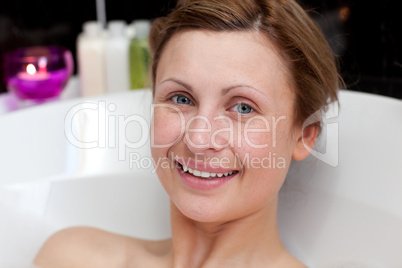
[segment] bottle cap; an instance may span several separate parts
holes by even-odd
[[[110,35],[115,35],[113,36],[119,35],[117,36],[125,35],[126,27],[126,22],[122,20],[113,20],[108,23],[108,28]]]
[[[151,27],[151,22],[148,20],[134,20],[132,24],[135,29],[135,37],[138,38],[142,39],[143,38],[147,38],[149,34]]]
[[[101,25],[99,22],[95,21],[88,21],[83,24],[83,30],[86,35],[92,36],[96,36],[100,34],[101,32]]]
[[[135,36],[135,28],[133,24],[129,24],[126,28],[126,36],[130,39],[134,38]]]

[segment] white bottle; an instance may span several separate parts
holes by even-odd
[[[118,20],[114,21],[110,21],[108,24],[108,28],[109,34],[106,40],[105,52],[106,58],[106,72],[107,92],[116,92],[125,91],[129,90],[129,47],[130,41],[126,34],[126,22]]]
[[[83,32],[78,36],[77,43],[77,49],[78,67],[81,90],[81,96],[90,96],[104,94],[106,91],[105,62],[105,50],[104,46],[105,40],[105,35],[99,22],[94,21],[90,21],[83,24]]]

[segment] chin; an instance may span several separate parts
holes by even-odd
[[[196,196],[189,194],[181,194],[181,196],[171,196],[171,201],[174,207],[171,209],[176,209],[176,212],[191,220],[198,222],[205,223],[213,223],[229,221],[229,219],[227,216],[230,211],[229,206],[213,198]]]

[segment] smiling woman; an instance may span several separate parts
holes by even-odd
[[[308,117],[331,101],[337,100],[338,76],[330,50],[322,35],[305,13],[294,1],[249,0],[245,1],[220,0],[179,1],[176,9],[167,17],[155,21],[151,34],[150,41],[153,52],[153,78],[154,110],[151,130],[152,142],[151,149],[158,176],[171,201],[171,216],[172,238],[166,241],[153,242],[120,236],[94,229],[77,228],[61,231],[49,239],[37,256],[36,263],[43,267],[270,267],[305,267],[287,252],[280,239],[277,226],[277,211],[278,193],[285,179],[291,160],[303,160],[310,152],[305,148],[312,148],[319,130],[319,123],[301,127]]]

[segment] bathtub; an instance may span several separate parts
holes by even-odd
[[[148,239],[162,239],[170,237],[169,200],[159,183],[150,160],[149,136],[151,92],[147,90],[136,91],[63,101],[0,115],[0,267],[13,268],[31,267],[32,260],[43,243],[52,233],[70,226],[91,226],[122,234]],[[341,105],[339,110],[336,105],[320,115],[324,118],[323,131],[317,147],[313,148],[313,154],[303,161],[292,163],[287,179],[280,193],[278,218],[281,237],[290,252],[311,267],[402,267],[402,101],[358,92],[342,91],[339,96]]]

